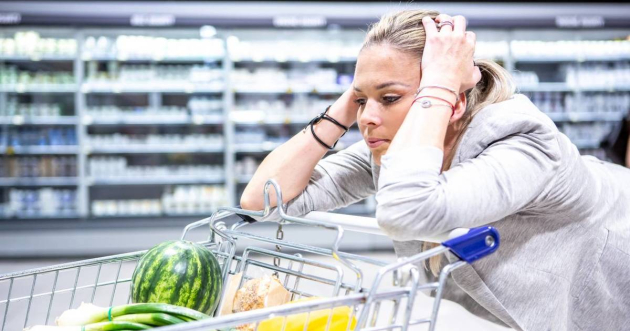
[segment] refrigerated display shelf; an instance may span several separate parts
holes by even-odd
[[[268,153],[283,143],[265,142],[263,143],[240,144],[235,145],[234,151],[238,153]]]
[[[529,63],[545,63],[568,62],[604,62],[625,61],[630,61],[630,56],[602,56],[596,57],[590,56],[586,57],[582,56],[572,56],[570,57],[518,57],[514,58],[514,62]]]
[[[240,87],[233,88],[233,92],[239,94],[340,94],[344,92],[348,87],[336,86],[332,86],[330,87],[285,87],[279,88],[275,87],[265,88],[255,87],[257,88]]]
[[[294,118],[288,117],[283,119],[281,118],[271,118],[265,117],[264,119],[252,118],[249,119],[244,117],[237,118],[233,118],[232,121],[237,125],[298,125],[305,125],[309,123],[312,118]]]
[[[546,113],[554,122],[612,122],[621,121],[624,117],[624,113],[605,113],[583,112],[573,112],[569,113]]]
[[[77,117],[73,116],[31,116],[15,115],[13,116],[0,116],[0,125],[63,125],[77,125]]]
[[[183,115],[179,116],[147,115],[108,116],[102,116],[94,117],[89,115],[83,116],[83,123],[86,125],[101,125],[105,126],[110,125],[185,125],[189,124],[196,125],[224,125],[223,116],[219,115]]]
[[[141,177],[121,177],[99,178],[89,178],[88,183],[92,186],[104,186],[145,185],[165,185],[188,184],[221,184],[225,181],[223,177],[209,176],[186,176],[150,177]]]
[[[14,55],[0,55],[0,61],[27,61],[31,62],[46,61],[68,61],[70,62],[75,60],[75,56],[67,56],[37,55],[33,55],[29,56],[23,55],[24,56]]]
[[[536,85],[523,85],[518,87],[518,91],[523,92],[583,92],[625,92],[630,91],[630,85],[624,85],[620,84],[618,85],[596,86],[580,86],[568,85],[565,83],[540,83]]]
[[[85,154],[150,154],[173,153],[223,153],[224,149],[223,146],[209,146],[165,145],[122,145],[118,146],[85,146]]]
[[[205,218],[210,217],[214,211],[206,213],[169,213],[165,212],[149,214],[140,214],[142,213],[134,214],[120,214],[114,215],[110,214],[104,215],[91,215],[92,218],[101,220],[106,219],[128,219],[133,220],[150,217],[156,217],[161,218],[165,217],[182,218],[190,218],[191,221],[198,220]]]
[[[375,210],[368,208],[364,205],[359,203],[359,204],[352,205],[335,210],[334,212],[345,214],[360,215],[370,215],[374,216]]]
[[[71,146],[18,146],[0,147],[1,154],[12,155],[18,155],[22,154],[27,155],[35,155],[70,154],[77,154],[79,150],[77,145]]]
[[[4,187],[21,186],[77,186],[79,181],[77,177],[31,177],[27,178],[21,177],[14,177],[12,178],[0,178],[0,186]]]
[[[272,58],[268,57],[262,58],[240,58],[232,57],[231,60],[235,63],[351,63],[356,62],[357,57],[341,57],[319,58],[301,58],[289,57],[285,58],[281,57],[276,57]]]
[[[0,87],[0,93],[73,93],[77,92],[77,85],[73,84],[53,86],[54,85],[33,85],[7,84]]]
[[[575,88],[569,87],[566,83],[562,82],[563,83],[541,83],[534,85],[522,85],[517,88],[518,91],[523,92],[571,92],[576,90]]]
[[[572,143],[579,149],[595,149],[600,148],[601,142],[597,141],[589,140],[575,139],[571,139]]]
[[[35,55],[0,55],[0,61],[12,62],[62,61],[73,62],[72,79],[58,81],[70,83],[65,85],[13,84],[1,84],[0,89],[0,101],[21,97],[12,93],[36,93],[59,94],[56,98],[69,97],[62,93],[73,93],[75,116],[52,118],[16,117],[12,116],[0,117],[0,125],[76,125],[79,146],[44,146],[0,148],[6,154],[76,154],[79,169],[86,169],[92,155],[107,157],[117,154],[133,158],[130,154],[195,153],[220,153],[224,154],[194,156],[202,158],[222,156],[225,161],[225,179],[218,179],[192,176],[160,178],[91,178],[82,170],[79,178],[75,178],[82,207],[81,217],[89,217],[91,199],[89,193],[91,186],[111,186],[113,191],[118,186],[132,185],[225,184],[226,194],[238,201],[236,186],[251,181],[251,175],[235,175],[234,159],[249,155],[259,160],[282,143],[273,135],[266,138],[272,141],[246,139],[238,134],[252,125],[296,125],[305,126],[312,117],[298,118],[308,112],[301,108],[298,116],[285,118],[285,112],[262,112],[263,116],[242,115],[239,119],[232,116],[239,104],[247,104],[249,98],[277,98],[287,102],[287,112],[291,112],[290,100],[298,101],[301,96],[331,98],[344,92],[347,88],[341,85],[352,74],[349,69],[356,58],[350,54],[327,49],[327,53],[315,53],[300,49],[304,56],[297,53],[284,53],[274,46],[266,53],[252,46],[251,53],[224,52],[197,53],[209,56],[168,57],[149,47],[137,47],[147,51],[141,53],[91,52],[86,46],[86,38],[91,36],[80,28],[69,31],[68,35],[76,39],[80,51],[73,56]],[[224,137],[225,146],[217,147],[194,143],[188,145],[98,145],[88,139],[90,134],[99,135],[112,129],[98,126],[136,126],[201,125],[224,125],[224,127],[201,128],[216,130]],[[478,48],[485,47],[485,58],[501,59],[504,66],[511,69],[521,63],[557,63],[548,67],[562,67],[565,63],[627,61],[630,56],[607,56],[617,48],[588,48],[588,56],[575,52],[569,52],[559,43],[555,49],[543,47],[539,54],[534,47],[518,53],[510,41],[517,35],[511,33],[501,40],[505,45],[505,50],[498,45],[478,43]],[[206,63],[221,70],[220,79],[208,80],[166,75],[154,80],[118,80],[122,67],[141,66],[153,69],[168,65],[168,62],[192,65]],[[292,70],[307,67],[313,70],[337,68],[338,80],[307,80],[295,79],[287,72],[286,79],[259,84],[252,81],[230,79],[230,75],[244,68],[255,68],[260,61],[262,66]],[[162,117],[154,114],[141,116],[138,107],[159,109],[164,105],[190,109],[180,113],[196,113],[179,94],[206,93],[221,99],[222,116],[193,115]],[[630,91],[630,86],[621,84],[597,87],[571,86],[564,82],[522,86],[519,90],[523,92],[546,92],[575,93],[577,101],[588,92],[601,92]],[[620,119],[618,114],[558,113],[549,115],[555,122],[612,122]],[[131,116],[100,116],[97,110],[100,106],[118,107],[123,115],[132,108],[136,113]],[[114,41],[115,35],[128,34],[146,34],[163,37],[163,30],[148,28],[132,32],[119,30],[107,35]],[[343,212],[366,214],[374,212],[364,205],[354,205]],[[579,31],[565,31],[564,39],[590,39]],[[598,148],[599,143],[592,141],[574,141],[580,149]],[[245,33],[239,39],[259,40],[259,30],[253,36]],[[164,128],[140,128],[126,127],[122,130],[149,129],[159,131],[169,131]],[[237,30],[221,33],[221,38],[241,33]],[[120,217],[151,218],[144,215],[120,216]],[[64,65],[68,71],[68,63],[51,63],[45,65]],[[589,65],[576,65],[578,72]],[[10,187],[9,179],[0,179],[0,186],[3,180]],[[191,38],[200,38],[195,30]],[[596,52],[605,54],[601,56],[590,56]],[[236,144],[235,142],[253,142],[249,144]],[[165,155],[151,155],[157,159]],[[96,66],[88,61],[99,62]],[[206,115],[212,112],[202,110]],[[343,147],[343,140],[337,147]],[[535,68],[544,66],[530,65]]]
[[[107,61],[130,62],[153,62],[184,63],[197,62],[214,63],[223,61],[225,57],[161,57],[157,56],[153,57],[135,57],[113,56],[94,56],[84,53],[81,58],[84,61]]]
[[[248,184],[251,180],[253,178],[253,174],[249,174],[251,175],[237,175],[236,174],[235,179],[238,184]]]
[[[597,86],[593,86],[579,87],[579,89],[583,92],[626,92],[630,91],[630,85],[620,84],[616,84],[618,85]]]
[[[17,219],[22,220],[52,220],[75,219],[79,219],[80,217],[76,212],[71,214],[43,215],[36,215],[28,214],[30,215],[18,214],[8,214],[0,215],[0,222],[4,220],[13,220]]]
[[[224,92],[224,88],[211,85],[178,84],[167,86],[160,84],[155,84],[148,82],[137,84],[113,83],[84,83],[81,87],[81,91],[84,93],[105,93],[109,94],[126,93],[178,93],[186,94],[195,93],[219,94]]]

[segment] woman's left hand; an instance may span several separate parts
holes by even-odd
[[[460,93],[464,92],[474,87],[481,78],[481,74],[478,67],[474,65],[473,58],[476,40],[475,33],[466,30],[466,19],[462,16],[451,17],[445,14],[439,14],[435,20],[425,16],[422,21],[426,32],[426,40],[421,65],[422,74],[420,86],[433,85],[440,85],[452,88]]]

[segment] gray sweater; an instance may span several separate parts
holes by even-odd
[[[517,330],[621,330],[630,327],[630,170],[579,154],[577,148],[559,131],[551,120],[522,95],[515,95],[512,99],[486,107],[475,116],[457,149],[451,168],[440,174],[443,155],[438,148],[409,147],[405,152],[384,155],[381,168],[374,164],[368,148],[363,141],[318,162],[306,190],[287,204],[288,215],[302,215],[315,210],[330,210],[343,207],[375,194],[377,202],[376,216],[381,227],[394,241],[398,256],[409,256],[420,252],[422,244],[413,238],[441,233],[457,227],[473,227],[489,224],[497,228],[501,236],[501,247],[494,254],[455,271],[452,276],[456,283],[482,307],[467,301],[460,302],[481,316],[484,308],[504,323]]]

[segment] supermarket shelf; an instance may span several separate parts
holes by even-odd
[[[585,87],[581,87],[580,90],[584,92],[625,92],[630,91],[630,85],[612,85],[610,86],[597,86]]]
[[[27,61],[31,62],[44,61],[74,61],[75,55],[71,56],[63,55],[65,56],[45,55],[41,56],[37,55],[25,56],[27,55],[0,55],[0,61]]]
[[[574,145],[579,149],[595,149],[600,148],[600,144],[602,144],[598,141],[588,140],[571,140]]]
[[[570,113],[546,113],[554,122],[595,122],[593,121],[614,122],[619,121],[624,118],[624,113],[604,113],[582,112],[574,112]]]
[[[7,186],[11,187],[16,186],[74,186],[78,185],[78,178],[74,177],[37,177],[35,178],[0,178],[0,186],[4,187]]]
[[[224,178],[215,176],[167,176],[163,177],[121,177],[99,178],[92,178],[88,179],[88,183],[93,186],[124,185],[164,185],[187,184],[219,184],[224,183]]]
[[[100,154],[148,154],[171,153],[223,153],[224,149],[223,146],[200,146],[178,145],[122,145],[118,146],[97,146],[91,147],[89,146],[85,148],[85,153]]]
[[[575,92],[579,91],[586,92],[623,92],[630,91],[630,85],[622,85],[600,86],[589,86],[585,87],[571,86],[564,83],[540,83],[536,85],[529,85],[519,86],[518,89],[521,92]]]
[[[363,215],[374,215],[375,211],[362,204],[354,204],[356,205],[351,205],[346,207],[335,210],[335,212],[344,214]]]
[[[534,85],[526,85],[520,86],[516,89],[521,92],[566,92],[575,91],[577,88],[571,88],[565,83],[541,83]]]
[[[626,61],[630,60],[630,57],[626,56],[599,56],[595,57],[589,56],[590,57],[578,56],[570,56],[566,57],[517,57],[513,60],[516,62],[529,63],[545,63],[568,62],[578,62],[601,61]]]
[[[285,87],[281,88],[273,87],[268,88],[252,87],[234,87],[234,93],[241,94],[312,94],[341,94],[348,88],[340,86],[325,86],[320,87]]]
[[[58,85],[56,86],[50,85],[28,84],[30,85],[20,84],[8,84],[0,87],[0,92],[9,93],[73,93],[77,92],[77,85],[73,84]]]
[[[167,85],[158,83],[145,82],[139,83],[88,83],[90,82],[82,84],[81,89],[82,93],[150,93],[154,92],[165,93],[224,93],[224,86],[216,86],[216,84],[207,84],[199,85],[191,83],[172,83]]]
[[[236,174],[235,179],[238,184],[248,184],[251,179],[253,178],[253,174],[251,175],[237,175]]]
[[[0,125],[77,125],[77,117],[73,116],[28,116],[17,115],[13,116],[0,116]]]
[[[16,215],[0,215],[0,224],[2,220],[10,220],[14,219],[27,220],[55,220],[72,219],[76,219],[80,218],[78,214],[74,213],[63,214],[51,215],[31,215],[33,214],[26,215],[22,214]]]
[[[167,116],[161,115],[136,115],[114,116],[102,116],[94,117],[89,115],[83,116],[83,123],[86,125],[166,125],[185,125],[189,124],[200,125],[219,125],[224,124],[223,116],[219,115],[185,115],[171,115]]]
[[[92,215],[91,218],[96,219],[134,219],[152,217],[175,217],[179,218],[182,217],[191,218],[195,220],[198,220],[209,217],[214,213],[214,210],[206,213],[167,213],[167,212],[148,214],[140,214],[142,213],[134,214],[129,214],[107,215]]]
[[[240,114],[237,116],[231,116],[234,123],[238,125],[305,125],[309,123],[312,118],[294,118],[288,117],[284,118],[270,118],[266,116],[262,118],[255,116],[248,116],[245,114]],[[231,114],[234,115],[234,112]]]
[[[268,58],[239,58],[234,56],[230,59],[235,63],[286,63],[284,62],[293,63],[297,62],[302,63],[352,63],[356,62],[357,58],[355,56],[345,57],[314,58],[298,58],[292,57],[286,58],[280,57]]]
[[[201,62],[211,63],[223,61],[224,57],[220,56],[198,57],[199,56],[191,57],[128,57],[112,55],[110,56],[93,56],[85,52],[81,57],[83,61],[107,61],[130,62],[161,62],[178,63]]]
[[[78,147],[70,145],[68,146],[36,146],[4,147],[0,147],[0,151],[4,154],[12,155],[15,154],[42,154],[46,155],[51,154],[74,154],[78,153]]]
[[[262,143],[242,144],[237,144],[234,149],[236,153],[267,153],[271,151],[283,143],[267,142]]]

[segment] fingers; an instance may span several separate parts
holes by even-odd
[[[436,24],[432,18],[428,16],[424,16],[422,20],[423,25],[425,29],[425,32],[427,36],[428,37],[432,36],[438,33],[438,32]]]
[[[454,26],[454,22],[450,15],[445,14],[441,14],[436,17],[436,22],[438,23],[438,27],[440,32],[449,32],[453,31]]]
[[[474,45],[476,44],[476,34],[474,32],[470,31],[465,31],[465,36],[468,41]]]
[[[453,22],[454,24],[453,31],[456,31],[462,33],[462,34],[466,32],[467,24],[467,22],[464,16],[458,15],[453,17]]]
[[[453,22],[453,21],[450,15],[444,14],[440,14],[436,17],[435,21],[438,23],[444,22],[447,21]]]

